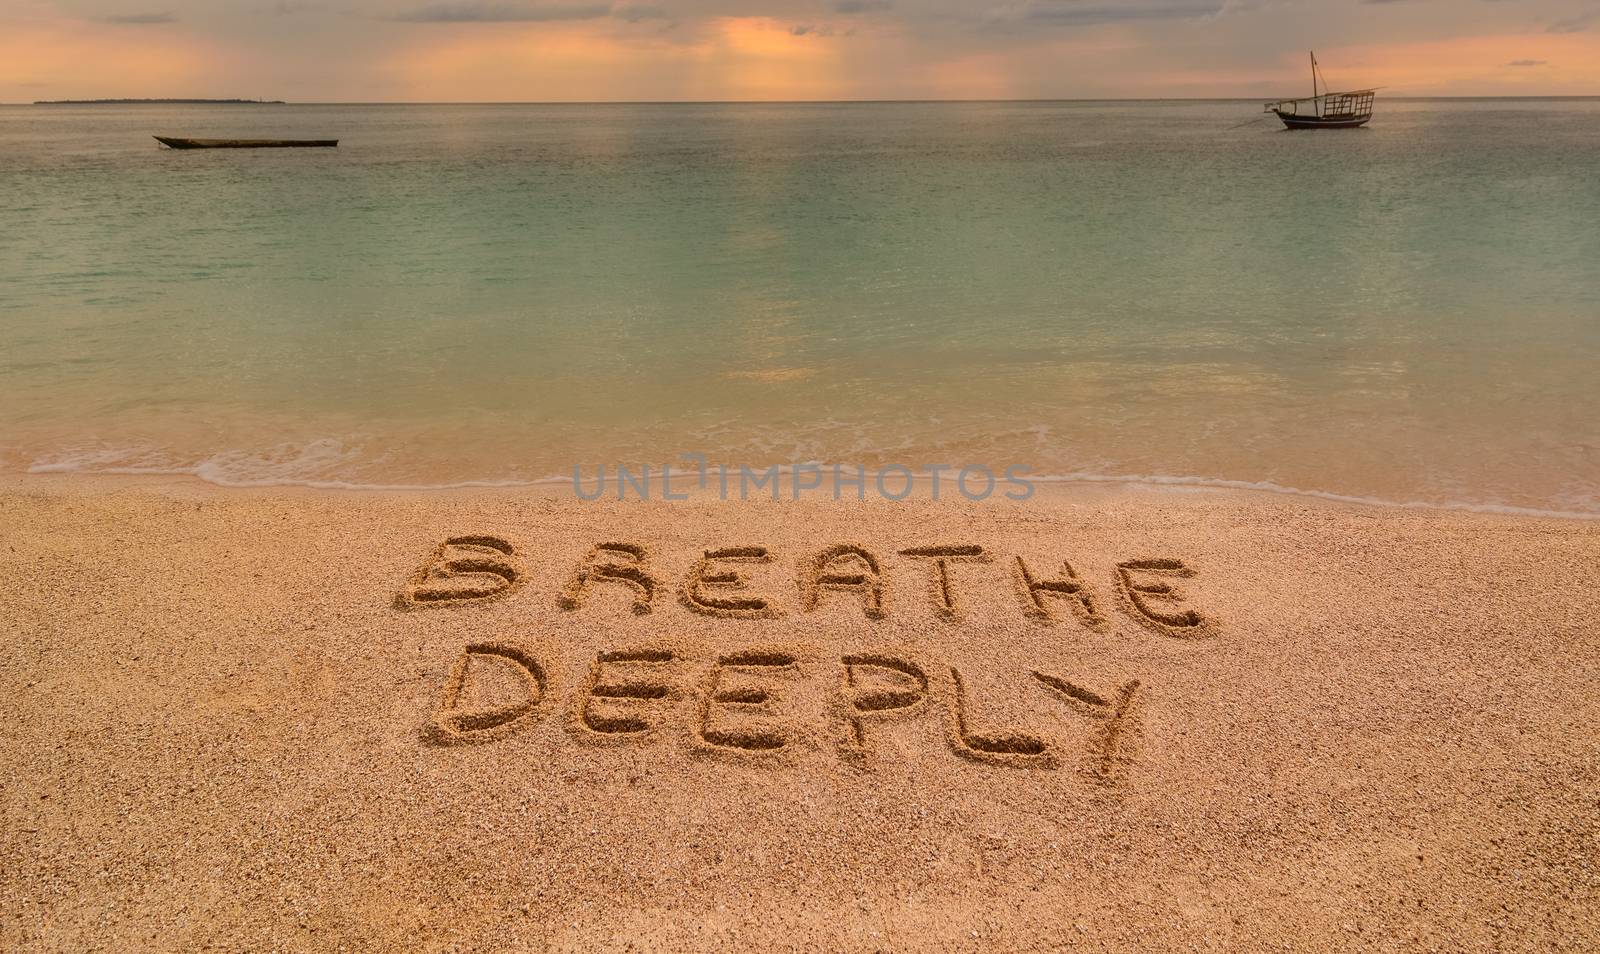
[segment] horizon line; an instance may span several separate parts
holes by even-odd
[[[521,106],[680,105],[794,105],[1072,103],[1262,102],[1259,96],[1149,96],[1143,97],[1035,97],[1013,98],[879,98],[843,99],[577,100],[253,100],[230,97],[102,97],[71,100],[49,100],[0,102],[0,106],[117,105],[121,106],[162,105],[272,106],[281,105],[322,106]],[[1600,93],[1587,94],[1451,95],[1391,95],[1384,98],[1391,100],[1431,101],[1600,100]]]

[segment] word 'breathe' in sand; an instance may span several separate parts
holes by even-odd
[[[788,601],[753,584],[752,573],[778,561],[778,556],[759,544],[709,548],[681,574],[670,574],[656,562],[649,547],[635,542],[604,542],[593,545],[572,570],[555,603],[565,611],[581,610],[598,590],[621,589],[634,615],[653,614],[675,594],[677,603],[693,613],[727,619],[770,619],[790,613],[814,614],[829,600],[854,600],[868,619],[881,620],[890,614],[888,595],[895,580],[882,552],[854,543],[838,543],[801,555],[795,563],[796,600]],[[484,535],[453,536],[437,546],[411,577],[395,600],[400,609],[471,606],[505,598],[523,588],[529,573],[515,547],[503,538]],[[1191,605],[1177,581],[1197,575],[1182,559],[1145,557],[1118,561],[1104,582],[1124,614],[1147,629],[1170,638],[1200,639],[1214,636],[1214,622]],[[1024,616],[1047,625],[1070,617],[1091,630],[1109,626],[1106,591],[1062,560],[1056,570],[1046,573],[1017,554],[1008,558],[1013,602]],[[950,622],[962,621],[967,590],[960,580],[962,566],[995,563],[997,556],[978,544],[909,545],[892,552],[921,567],[922,584],[935,616]]]
[[[957,667],[920,662],[913,650],[899,649],[830,656],[802,646],[773,646],[707,655],[684,643],[663,642],[598,652],[566,709],[566,728],[582,741],[598,744],[651,743],[672,732],[698,752],[761,761],[831,746],[840,756],[866,765],[875,755],[873,735],[892,722],[917,719],[942,709],[942,734],[954,755],[979,762],[1025,768],[1054,769],[1070,763],[1098,780],[1113,781],[1129,758],[1131,733],[1138,719],[1141,682],[1133,678],[1104,693],[1057,674],[1032,670],[1027,681],[1032,690],[1081,718],[1086,730],[1076,744],[1035,731],[987,725],[982,700]],[[431,741],[444,745],[493,742],[538,723],[552,708],[557,689],[546,653],[511,641],[470,642],[455,661],[425,735]]]

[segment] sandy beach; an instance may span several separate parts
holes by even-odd
[[[417,495],[221,490],[194,482],[33,478],[0,487],[0,686],[7,713],[0,736],[0,946],[10,950],[1350,950],[1588,950],[1600,934],[1600,624],[1600,523],[1349,506],[1264,495],[1106,487],[1054,488],[1025,503],[589,503],[525,491]]]

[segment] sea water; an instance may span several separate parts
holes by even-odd
[[[22,106],[0,108],[0,461],[8,470],[191,473],[225,485],[428,486],[570,479],[574,467],[673,462],[687,452],[750,468],[810,461],[866,466],[1028,466],[1036,476],[1257,486],[1397,502],[1600,514],[1600,100],[1380,101],[1370,129],[1290,133],[1255,119],[1259,105],[1234,102],[1103,102],[563,105]],[[150,136],[340,138],[337,150],[171,151]]]

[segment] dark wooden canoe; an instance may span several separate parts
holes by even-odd
[[[235,139],[203,139],[154,136],[160,143],[174,149],[243,148],[331,147],[337,147],[339,140],[299,140]]]

